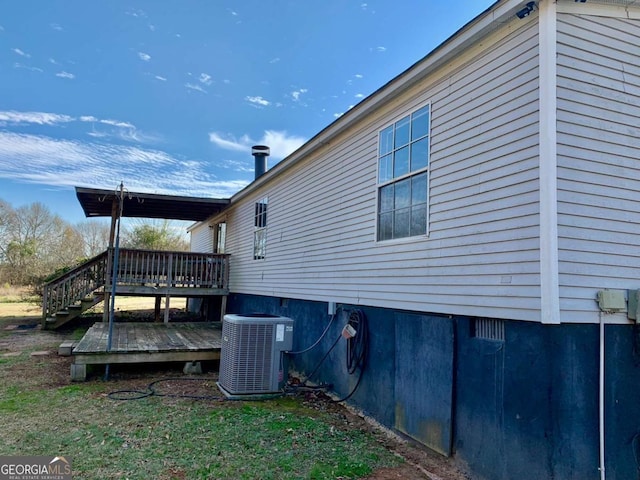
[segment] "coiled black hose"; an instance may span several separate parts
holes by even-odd
[[[369,343],[369,330],[367,318],[363,311],[358,309],[353,309],[349,315],[348,323],[355,331],[355,335],[347,340],[346,368],[349,375],[359,372],[359,377],[354,387],[348,395],[342,398],[332,401],[337,403],[346,401],[354,395],[360,385],[363,375],[368,363]],[[312,371],[300,385],[302,387],[308,387],[307,383],[317,372],[322,364],[337,345],[342,337],[340,333],[333,343]],[[326,386],[322,386],[321,388],[326,388]]]

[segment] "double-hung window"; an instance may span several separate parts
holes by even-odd
[[[253,259],[264,259],[266,255],[267,225],[267,210],[268,200],[266,196],[255,204],[254,227],[254,240]]]
[[[428,175],[430,144],[430,106],[427,105],[390,125],[379,132],[378,171],[378,199],[377,240],[382,241],[423,235],[427,235],[428,203]]]

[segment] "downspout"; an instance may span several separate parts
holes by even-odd
[[[603,312],[599,312],[599,394],[599,462],[600,480],[606,480],[605,465],[605,327],[603,316]]]

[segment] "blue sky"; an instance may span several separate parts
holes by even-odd
[[[78,186],[115,189],[122,180],[129,191],[227,198],[248,184],[253,178],[252,144],[270,145],[269,168],[371,93],[402,72],[491,5],[493,1],[463,0],[453,3],[440,0],[337,0],[149,1],[23,0],[4,3],[0,22],[0,198],[16,207],[39,200],[72,224],[85,219],[72,187]]]

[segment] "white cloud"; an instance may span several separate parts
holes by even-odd
[[[280,62],[281,59],[278,57],[276,57],[269,61],[270,64],[274,64]]]
[[[233,16],[238,16],[238,13],[235,11],[228,8],[227,11]]]
[[[60,124],[75,122],[88,123],[92,124],[91,131],[86,134],[95,137],[113,137],[130,142],[147,143],[153,143],[159,139],[151,135],[141,133],[135,126],[129,122],[111,119],[101,119],[91,115],[84,115],[77,117],[61,114],[41,112],[0,111],[0,126],[11,125],[20,126],[24,126],[32,124],[54,126]],[[102,126],[102,130],[96,130],[96,126]]]
[[[259,143],[270,146],[271,154],[274,158],[283,158],[294,152],[306,142],[305,138],[297,136],[289,136],[286,131],[277,131],[267,130]]]
[[[220,167],[225,168],[239,172],[254,172],[254,164],[252,160],[240,161],[227,159],[220,162]]]
[[[263,107],[264,106],[268,106],[272,103],[260,96],[247,96],[246,95],[245,100],[254,105]]]
[[[149,24],[148,27],[150,31],[155,31],[156,29],[155,25],[151,24]]]
[[[67,123],[76,120],[72,117],[67,115],[43,112],[30,112],[8,111],[0,111],[0,123],[5,125],[10,124],[14,125],[27,124],[50,125],[54,125],[60,123]]]
[[[113,188],[123,179],[127,189],[134,192],[147,192],[197,196],[227,198],[248,184],[246,180],[231,180],[221,181],[208,171],[208,162],[180,159],[162,151],[129,146],[113,145],[95,142],[84,142],[55,139],[44,136],[0,132],[0,178],[7,178],[28,183],[36,183],[59,187],[90,186],[100,188]]]
[[[355,95],[355,98],[364,98],[364,94],[360,93],[359,93]]]
[[[167,81],[167,78],[166,78],[162,76],[157,75],[154,77],[158,80],[163,81]]]
[[[50,26],[53,30],[59,31],[63,31],[63,27],[60,25],[56,23],[51,23]]]
[[[49,58],[49,63],[56,65],[60,65],[59,61],[58,63],[54,58]]]
[[[280,159],[284,158],[293,152],[305,143],[306,139],[294,135],[290,135],[285,131],[281,131],[267,130],[259,140],[254,140],[245,134],[237,140],[234,136],[222,134],[217,132],[210,132],[209,137],[210,141],[219,147],[228,150],[245,153],[250,156],[251,146],[260,144],[269,146],[271,151],[271,157],[275,159]]]
[[[191,83],[185,83],[184,87],[185,86],[188,89],[197,91],[207,94],[205,93],[209,93],[206,90],[199,85]]]
[[[78,121],[92,123],[92,130],[86,134],[95,138],[115,137],[129,142],[148,143],[152,143],[158,140],[154,136],[141,133],[132,123],[123,121],[110,119],[100,119],[93,116],[81,116]],[[103,126],[103,129],[97,131],[96,127]],[[112,128],[104,129],[104,126]]]
[[[301,95],[308,92],[308,90],[306,89],[301,89],[291,92],[291,97],[292,97],[294,101],[299,101]]]
[[[140,9],[130,9],[124,13],[127,15],[132,16],[138,18],[146,18],[147,16],[146,12]]]
[[[22,56],[26,58],[30,58],[31,56],[31,55],[18,48],[13,48],[12,51],[18,55]]]
[[[150,55],[144,52],[138,52],[138,55],[140,59],[146,62],[150,61],[151,57]]]
[[[75,75],[71,73],[64,71],[63,71],[55,74],[56,77],[71,79],[75,79]]]
[[[371,12],[369,13],[376,14],[376,11],[374,10],[369,10],[369,5],[366,3],[362,3],[361,2],[360,7],[363,11]]]
[[[201,73],[198,80],[202,83],[208,86],[212,84],[213,82],[212,78],[209,74],[205,73]]]
[[[345,114],[341,112],[342,113],[335,113],[334,112],[333,117],[337,119],[338,118],[342,116],[343,115]]]
[[[134,128],[136,127],[132,124],[128,122],[124,122],[116,120],[108,119],[103,119],[98,121],[100,122],[100,123],[121,128]]]
[[[219,147],[228,150],[243,152],[247,152],[253,144],[250,138],[245,135],[239,139],[235,139],[233,136],[221,134],[216,132],[210,132],[209,137],[210,141]]]
[[[361,74],[355,74],[354,77],[358,79],[362,79],[363,77],[363,75]]]
[[[380,52],[384,52],[388,49],[387,48],[383,46],[379,46],[375,48],[375,51]]]
[[[43,72],[43,69],[36,67],[27,65],[17,62],[13,64],[13,67],[19,69],[24,69],[37,72]]]

